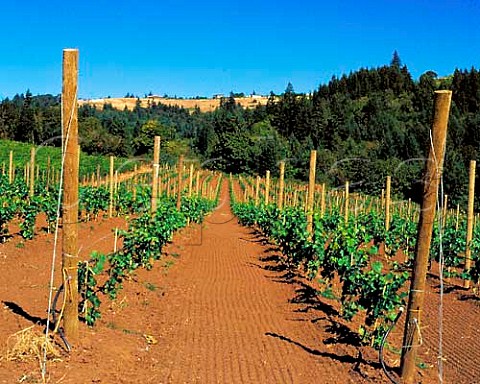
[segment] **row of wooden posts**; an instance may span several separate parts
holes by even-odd
[[[401,361],[401,376],[404,384],[411,384],[415,381],[416,359],[420,335],[421,321],[431,240],[436,213],[437,197],[443,166],[448,118],[450,110],[452,92],[445,90],[435,91],[434,116],[432,126],[428,160],[424,176],[425,183],[423,192],[421,208],[418,212],[418,224],[417,245],[416,249],[405,324],[404,336]],[[465,270],[471,268],[471,252],[470,243],[472,239],[475,219],[474,212],[474,195],[476,162],[472,160],[470,164],[468,197],[466,246],[465,259]],[[312,232],[316,185],[315,185],[316,151],[312,151],[310,158],[309,182],[305,200],[305,210],[307,214],[308,231]],[[392,204],[391,197],[391,176],[386,178],[386,188],[382,192],[381,205],[385,212],[385,228],[389,230]],[[277,206],[281,209],[285,203],[284,192],[284,175],[285,165],[282,161],[280,165],[280,176],[278,184]],[[257,177],[254,192],[252,192],[252,183],[248,181],[249,186],[245,189],[243,199],[254,197],[255,204],[259,205],[261,177]],[[343,196],[344,207],[343,212],[346,221],[348,220],[350,207],[349,185],[346,181]],[[264,203],[268,204],[270,200],[270,170],[265,174],[264,192]],[[444,226],[446,222],[448,196],[445,196],[442,207],[440,207],[441,222]],[[326,187],[323,183],[321,187],[320,213],[325,214]],[[459,208],[457,204],[456,215],[456,227],[458,230],[459,214]],[[410,215],[412,204],[409,200],[406,214]],[[469,288],[469,281],[465,281],[465,287]]]
[[[110,170],[108,174],[103,177],[100,173],[100,165],[98,165],[96,173],[83,177],[80,183],[81,185],[100,186],[102,185],[109,186],[111,192],[110,196],[109,213],[112,214],[113,208],[113,201],[118,189],[118,185],[123,182],[129,182],[134,195],[134,200],[136,197],[136,185],[146,185],[152,171],[151,166],[146,165],[134,166],[134,170],[118,174],[120,173],[114,169],[114,156],[110,156]],[[35,156],[36,150],[32,146],[31,151],[30,162],[26,163],[24,167],[23,177],[25,182],[29,187],[29,195],[33,197],[34,193],[35,183],[40,178],[40,169],[39,165],[35,164]],[[50,158],[48,158],[46,170],[42,170],[41,179],[45,181],[47,186],[54,184],[58,184],[60,180],[60,170],[56,170],[50,166]],[[15,176],[14,152],[10,150],[8,173],[9,184],[13,183]],[[178,194],[175,191],[176,185],[169,176],[163,188],[167,195]],[[192,195],[193,189],[194,163],[190,164],[188,191],[188,196]],[[157,185],[157,189],[153,188],[153,193],[162,192],[162,180],[157,172],[158,183],[153,183],[153,185]],[[199,195],[200,179],[201,171],[197,170],[195,183],[196,189],[195,194]],[[161,171],[168,174],[175,169],[166,164]],[[184,164],[181,168],[184,178],[186,170]],[[2,174],[5,175],[7,171],[3,163]],[[154,168],[160,169],[159,163],[153,163],[157,164]],[[208,195],[211,197],[213,192],[210,190]],[[205,195],[205,189],[200,192]],[[183,163],[183,159],[179,160]]]
[[[277,183],[272,183],[271,172],[267,170],[264,178],[257,176],[253,182],[251,178],[240,177],[241,182],[245,182],[242,200],[252,199],[257,207],[262,202],[266,205],[275,200],[279,210],[286,206],[297,206],[301,202],[307,215],[308,230],[311,234],[313,230],[313,212],[318,211],[322,216],[327,212],[331,212],[336,206],[347,222],[352,210],[355,218],[362,207],[368,212],[372,210],[378,211],[383,209],[385,216],[385,230],[390,230],[391,218],[395,209],[400,216],[405,216],[414,221],[418,221],[420,210],[419,206],[412,203],[411,198],[407,201],[393,202],[391,196],[391,176],[386,177],[385,187],[382,191],[380,198],[371,197],[356,194],[352,197],[349,191],[349,181],[345,183],[344,188],[327,191],[326,183],[317,186],[315,181],[316,161],[316,151],[312,150],[310,158],[309,179],[308,185],[292,185],[293,192],[285,192],[285,182],[284,178],[285,162],[281,161],[279,165],[279,177]],[[475,179],[476,161],[472,160],[470,164],[468,192],[466,246],[465,259],[465,269],[468,270],[471,266],[471,249],[469,245],[473,237],[473,230],[480,216],[474,212]],[[459,203],[454,210],[448,210],[448,195],[444,195],[443,202],[440,212],[442,224],[445,227],[447,216],[455,216],[455,229],[459,229],[461,217]],[[465,280],[465,286],[469,288],[469,280]],[[300,197],[303,192],[304,198]]]

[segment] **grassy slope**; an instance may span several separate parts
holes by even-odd
[[[23,172],[23,168],[26,163],[30,161],[30,151],[33,145],[7,140],[0,140],[0,171],[4,166],[6,172],[8,172],[10,151],[13,151],[13,161],[17,172]],[[109,157],[105,156],[93,156],[82,153],[80,157],[80,176],[96,173],[98,165],[100,165],[100,171],[103,176],[109,172]],[[51,165],[56,170],[60,169],[61,161],[61,148],[42,146],[35,146],[36,154],[36,164],[43,170],[47,169],[48,158],[50,158]],[[121,172],[132,169],[135,163],[133,160],[122,158],[115,158],[115,169]]]

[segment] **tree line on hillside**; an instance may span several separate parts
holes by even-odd
[[[415,81],[395,51],[390,64],[375,68],[363,68],[320,85],[311,95],[297,94],[290,83],[279,97],[272,93],[266,106],[257,105],[255,109],[245,109],[235,103],[233,94],[222,100],[218,109],[204,113],[152,102],[147,108],[141,107],[139,100],[133,110],[117,110],[107,103],[102,110],[86,105],[79,107],[79,129],[82,151],[92,154],[110,154],[127,157],[148,156],[152,149],[154,135],[161,135],[163,161],[172,161],[181,153],[203,160],[206,166],[226,172],[264,174],[268,168],[276,175],[278,160],[287,159],[286,176],[303,180],[307,178],[309,153],[311,149],[318,149],[317,162],[318,182],[325,182],[332,187],[340,187],[348,180],[353,191],[379,194],[387,175],[392,175],[393,189],[402,197],[418,200],[421,192],[420,178],[428,148],[433,106],[434,91],[438,89],[452,89],[453,99],[448,135],[444,179],[444,188],[452,204],[466,202],[468,162],[476,158],[480,147],[480,72],[473,67],[469,70],[457,70],[450,76],[441,79],[432,71],[428,71]],[[48,143],[59,145],[61,116],[59,96],[44,95],[34,96],[29,92],[0,102],[0,138],[15,140],[37,144]]]

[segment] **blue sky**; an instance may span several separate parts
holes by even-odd
[[[54,0],[40,1],[25,0],[21,2],[4,2],[1,7],[0,20],[2,35],[0,42],[0,99],[30,89],[33,94],[61,93],[61,68],[62,48],[76,48],[80,50],[79,96],[85,99],[106,96],[119,97],[129,92],[141,96],[149,92],[187,97],[231,92],[282,93],[290,80],[297,92],[308,92],[331,78],[361,67],[379,66],[390,62],[393,51],[397,50],[415,78],[428,70],[433,70],[442,76],[452,73],[455,68],[480,68],[480,0],[395,1],[256,1],[203,1],[164,0],[124,1],[86,0],[74,3]]]

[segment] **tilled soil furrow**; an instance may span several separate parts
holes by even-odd
[[[298,316],[291,313],[292,286],[275,282],[275,275],[262,267],[258,259],[264,255],[265,249],[251,230],[242,227],[233,219],[227,204],[222,204],[206,222],[202,230],[200,244],[190,246],[186,244],[181,255],[181,260],[166,278],[172,286],[172,293],[165,298],[162,306],[166,308],[177,308],[181,311],[165,312],[161,323],[166,329],[162,331],[165,351],[175,363],[164,372],[164,382],[239,383],[344,383],[348,374],[349,366],[321,357],[316,349],[316,327],[308,321],[297,321]],[[222,196],[227,196],[225,184]]]

